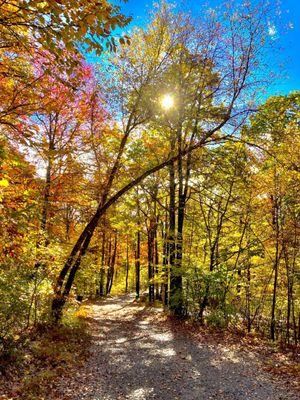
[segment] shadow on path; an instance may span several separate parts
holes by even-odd
[[[262,400],[297,399],[285,392],[273,382],[270,376],[261,370],[258,361],[250,354],[234,350],[221,345],[198,343],[191,338],[169,326],[154,321],[154,314],[161,311],[146,308],[134,303],[131,296],[116,297],[91,305],[92,313],[93,345],[90,358],[85,366],[72,381],[62,384],[63,398],[105,400],[146,400],[150,399],[171,400],[175,399],[186,400],[217,399]]]

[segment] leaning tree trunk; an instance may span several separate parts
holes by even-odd
[[[180,155],[177,154],[173,156],[140,174],[137,178],[131,181],[123,187],[108,199],[109,193],[116,174],[119,168],[121,157],[130,131],[123,137],[115,164],[111,171],[105,190],[97,209],[95,213],[80,235],[57,278],[54,290],[54,296],[51,309],[53,323],[57,323],[60,320],[63,308],[66,302],[68,297],[77,272],[81,264],[81,258],[85,255],[92,238],[95,230],[101,218],[109,208],[112,205],[125,194],[142,182],[146,178],[161,170],[171,165],[174,171],[174,164]],[[187,147],[181,154],[181,156],[186,155],[206,144],[214,133],[222,128],[230,118],[230,114],[232,107],[230,107],[229,112],[221,123],[205,134],[200,141]],[[174,251],[170,251],[170,262],[174,256]],[[173,237],[174,239],[175,221],[174,217]]]

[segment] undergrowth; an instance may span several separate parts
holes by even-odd
[[[39,325],[26,332],[12,347],[11,351],[1,355],[0,364],[2,367],[0,371],[0,386],[4,392],[0,392],[0,400],[12,399],[37,400],[50,399],[52,395],[57,399],[57,384],[61,378],[72,374],[73,371],[83,365],[88,353],[90,338],[87,328],[87,324],[86,320],[87,314],[85,307],[80,307],[78,311],[73,308],[68,310],[62,324],[58,326],[44,325]]]

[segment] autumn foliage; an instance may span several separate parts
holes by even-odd
[[[290,345],[298,345],[300,338],[299,267],[299,212],[300,92],[271,97],[263,103],[256,100],[257,89],[265,84],[263,50],[269,44],[265,29],[269,11],[266,7],[228,6],[223,10],[209,10],[198,18],[175,10],[163,2],[152,14],[148,26],[134,30],[130,39],[124,34],[115,33],[125,28],[129,20],[119,8],[105,1],[25,1],[2,1],[0,7],[0,262],[0,351],[4,353],[26,332],[34,326],[64,322],[65,315],[83,299],[107,296],[112,293],[135,292],[136,298],[159,304],[168,312],[180,318],[191,318],[201,324],[222,328],[233,327],[244,332],[257,332]],[[87,51],[98,57],[99,63],[88,63]],[[165,95],[171,98],[170,105],[162,100]]]

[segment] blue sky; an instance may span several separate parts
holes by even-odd
[[[300,90],[300,0],[282,0],[280,6],[282,13],[279,27],[275,26],[277,33],[274,37],[275,45],[281,49],[279,59],[271,59],[272,65],[270,65],[270,69],[276,72],[281,71],[279,64],[283,63],[284,70],[283,77],[277,80],[267,91],[267,95],[280,94],[286,94],[293,90]],[[144,26],[147,22],[147,16],[153,2],[150,0],[128,0],[127,3],[122,3],[122,11],[127,15],[131,15],[133,18],[130,28],[136,26]],[[198,7],[207,4],[211,7],[217,6],[223,3],[223,0],[185,0],[192,7]],[[276,0],[270,0],[275,3]],[[173,0],[173,4],[177,2]]]

